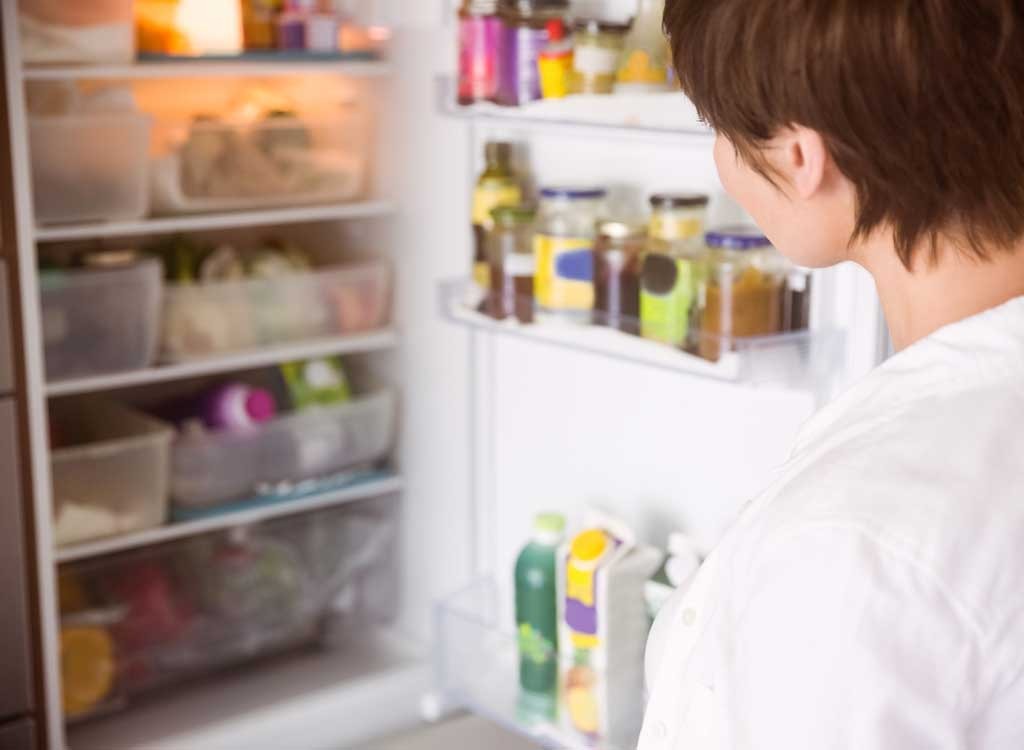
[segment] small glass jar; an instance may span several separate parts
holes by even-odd
[[[501,20],[497,14],[497,0],[464,0],[458,13],[459,30],[458,89],[458,104],[466,105],[481,101],[492,101],[497,99],[499,46],[502,29]]]
[[[650,200],[652,211],[649,229],[649,238],[642,266],[640,307],[641,335],[645,338],[690,351],[696,348],[696,328],[699,290],[706,275],[706,254],[703,242],[703,234],[708,196],[701,194],[663,194],[653,195]]]
[[[767,238],[756,227],[732,227],[709,232],[706,237],[708,252],[708,274],[701,299],[699,355],[706,359],[717,362],[723,349],[730,348],[732,339],[776,334],[782,330],[783,296],[786,263]]]
[[[497,207],[492,212],[493,226],[488,235],[487,252],[490,271],[490,284],[486,307],[487,314],[499,320],[515,317],[520,323],[531,323],[533,319],[534,289],[534,273],[533,234],[536,212],[534,208],[522,205]]]
[[[570,92],[577,94],[611,94],[614,89],[619,63],[625,47],[625,40],[630,28],[629,24],[624,24],[591,19],[578,21],[575,26],[573,71],[570,77]]]
[[[549,35],[547,25],[550,20],[563,19],[568,13],[569,5],[567,0],[501,0],[499,6],[502,28],[499,47],[497,103],[508,106],[518,106],[542,98],[538,61],[541,53],[549,44]]]
[[[588,321],[594,302],[593,267],[593,250],[596,222],[603,212],[606,195],[604,188],[592,187],[551,187],[542,189],[540,209],[534,241],[535,271],[534,284],[536,304],[543,311]]]
[[[602,325],[635,335],[639,335],[640,295],[640,273],[647,235],[646,225],[628,221],[604,220],[597,224],[597,238],[594,248],[594,274],[595,300],[592,322],[596,325]]]

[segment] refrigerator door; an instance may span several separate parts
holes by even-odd
[[[27,750],[36,747],[35,726],[31,719],[26,718],[0,725],[0,750]]]
[[[0,719],[25,714],[31,710],[31,675],[28,627],[28,614],[22,508],[14,400],[0,398],[0,499],[0,598],[4,603],[4,613],[0,622]],[[0,738],[0,748],[8,747]]]

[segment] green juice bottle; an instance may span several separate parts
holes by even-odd
[[[558,659],[557,550],[563,539],[565,524],[564,516],[556,514],[541,514],[535,518],[532,541],[521,551],[515,566],[515,609],[520,659],[520,684],[523,690],[532,693],[549,693],[555,690],[558,677]]]

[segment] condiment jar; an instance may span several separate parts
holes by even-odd
[[[542,97],[538,60],[541,52],[548,46],[549,38],[547,27],[548,20],[565,18],[569,8],[567,0],[500,0],[499,11],[503,25],[499,50],[497,102],[507,106],[518,106],[538,99]]]
[[[703,232],[708,196],[701,194],[663,194],[653,195],[650,200],[652,210],[647,248],[642,265],[640,304],[641,334],[644,338],[692,351],[696,348],[696,332],[698,293],[706,275],[706,254],[703,242]]]
[[[592,19],[578,21],[575,26],[575,44],[573,72],[570,78],[570,92],[578,94],[609,94],[613,92],[619,63],[625,46],[625,40],[630,28],[629,24],[616,23]]]
[[[514,317],[523,323],[530,323],[533,319],[534,291],[534,272],[533,233],[536,211],[532,206],[500,206],[492,211],[493,226],[488,235],[487,252],[490,270],[490,288],[486,305],[486,313],[499,320]]]
[[[783,289],[786,263],[757,227],[740,226],[721,229],[707,233],[708,271],[700,313],[701,327],[699,354],[706,359],[717,361],[722,351],[731,347],[732,339],[776,334],[782,330]]]
[[[597,240],[594,247],[594,276],[595,300],[592,320],[594,324],[607,326],[635,335],[639,335],[640,295],[640,273],[647,235],[645,224],[630,221],[604,220],[597,224]]]
[[[588,323],[594,300],[593,269],[593,249],[596,222],[603,212],[606,190],[596,187],[549,187],[541,190],[540,213],[534,238],[535,272],[535,299],[541,311],[577,319]]]

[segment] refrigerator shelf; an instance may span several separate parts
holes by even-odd
[[[266,76],[290,76],[316,74],[339,75],[353,77],[381,77],[391,75],[391,65],[385,61],[366,59],[352,59],[338,55],[274,55],[177,58],[162,58],[125,64],[71,65],[44,65],[22,67],[22,78],[27,81],[104,80],[125,80],[148,79]]]
[[[193,520],[172,523],[134,533],[56,549],[57,563],[66,563],[154,545],[238,526],[260,523],[272,519],[295,515],[363,500],[391,495],[402,491],[405,482],[400,476],[384,472],[372,472],[344,485],[314,494],[276,502],[253,502],[242,505],[230,512],[197,517]]]
[[[713,141],[713,132],[700,122],[695,108],[683,94],[675,92],[649,94],[577,95],[559,99],[541,100],[517,107],[501,106],[487,101],[466,106],[458,104],[456,83],[451,77],[441,77],[437,84],[440,112],[453,117],[479,120],[491,124],[540,128],[577,129],[591,129],[604,135],[619,135],[636,138],[654,137],[678,140],[681,136],[695,139],[710,146]]]
[[[723,352],[716,363],[675,348],[600,326],[579,324],[551,319],[531,324],[522,324],[513,319],[500,321],[477,311],[484,294],[470,279],[455,279],[440,282],[441,315],[451,322],[482,331],[600,355],[633,363],[741,385],[808,389],[823,392],[829,388],[841,355],[843,336],[841,331],[815,330],[747,338],[719,339],[716,346]]]
[[[121,237],[151,236],[191,232],[298,224],[382,217],[395,213],[395,205],[382,199],[354,202],[281,208],[186,215],[171,217],[149,218],[131,221],[98,222],[37,227],[35,231],[35,241],[46,242]]]
[[[397,344],[399,334],[392,328],[383,328],[366,333],[318,338],[305,341],[256,348],[230,354],[125,372],[56,381],[47,384],[46,393],[52,397],[107,391],[130,387],[220,374],[269,366],[285,362],[329,356],[380,351],[392,348]]]
[[[571,659],[555,657],[559,685],[549,696],[532,696],[521,690],[518,675],[520,656],[510,610],[504,606],[499,587],[493,579],[481,579],[437,605],[435,614],[437,651],[435,658],[436,682],[445,703],[468,710],[509,730],[525,736],[542,747],[561,750],[628,750],[636,747],[642,717],[600,712],[589,696],[569,696],[575,689],[565,690],[565,683],[572,680],[573,663]],[[591,671],[590,690],[584,688],[583,693],[600,692],[604,681],[611,675]],[[587,732],[577,728],[587,724]]]

